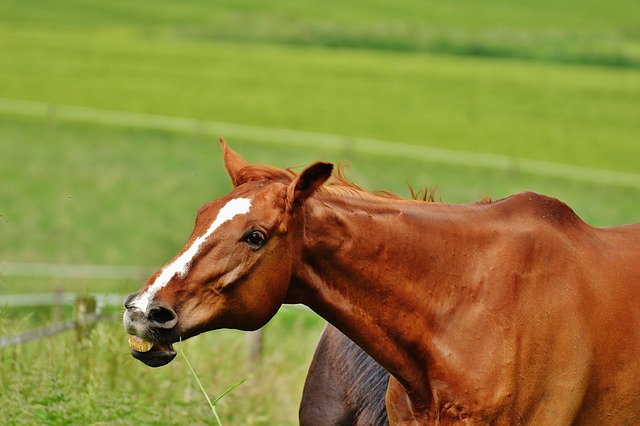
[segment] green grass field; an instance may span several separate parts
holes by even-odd
[[[321,160],[350,162],[347,177],[368,190],[390,190],[409,198],[408,183],[414,187],[437,186],[444,202],[473,202],[488,194],[494,199],[525,190],[543,192],[566,201],[588,223],[604,226],[640,221],[640,185],[609,183],[595,179],[574,179],[522,169],[521,162],[532,160],[589,171],[623,173],[640,183],[640,35],[638,24],[640,2],[539,2],[529,5],[494,0],[480,4],[468,0],[446,1],[259,2],[254,0],[206,2],[60,0],[56,2],[0,0],[0,218],[0,262],[160,266],[179,250],[190,233],[198,206],[230,190],[216,139],[220,132],[248,160],[286,167]],[[130,357],[121,324],[98,324],[87,344],[78,348],[73,332],[0,351],[1,417],[18,424],[214,424],[208,407],[181,358],[165,368],[151,370]],[[294,425],[301,387],[322,322],[310,314],[284,311],[268,327],[265,360],[255,377],[223,399],[219,410],[225,424]],[[219,330],[184,343],[190,359],[212,397],[251,372],[243,357],[244,337],[238,332]],[[70,120],[60,116],[64,105],[164,116],[261,127],[251,135],[198,127],[177,132],[152,126],[115,125],[95,119]],[[66,291],[127,293],[139,289],[142,280],[36,278],[0,275],[0,293],[43,292],[63,286]],[[507,168],[447,162],[425,156],[373,154],[366,143],[353,138],[451,150],[448,155],[492,154],[510,158]],[[0,310],[0,336],[46,321],[49,313]],[[297,146],[278,140],[278,129],[297,130],[301,136],[327,134],[340,143]],[[10,106],[21,100],[45,104],[45,113],[28,114]],[[74,368],[90,359],[87,369]]]
[[[110,424],[176,425],[215,424],[209,407],[180,353],[169,366],[158,369],[148,368],[132,358],[124,346],[121,323],[97,323],[87,340],[80,340],[74,331],[0,350],[0,397],[3,401],[0,410],[4,425],[65,425]],[[296,421],[302,386],[310,358],[323,323],[314,315],[287,310],[278,314],[265,328],[265,355],[260,366],[252,366],[247,360],[245,334],[239,331],[223,330],[203,335],[183,343],[183,349],[211,398],[215,398],[239,380],[251,376],[249,380],[222,399],[216,408],[224,425],[294,425]],[[0,334],[19,326],[22,321],[0,309]]]
[[[288,43],[261,36],[263,26],[253,23],[253,19],[296,24],[306,22],[307,12],[291,5],[269,11],[249,1],[242,4],[252,11],[236,26],[225,17],[243,18],[243,8],[230,13],[228,4],[212,9],[202,1],[180,9],[168,2],[155,3],[149,15],[143,13],[145,2],[133,6],[118,0],[108,6],[93,2],[61,2],[55,9],[9,2],[0,18],[0,47],[4,53],[0,59],[0,95],[5,98],[32,100],[291,129],[299,129],[498,154],[635,172],[635,139],[639,110],[640,84],[637,67],[585,66],[561,62],[535,61],[522,57],[504,58],[434,54],[426,52],[332,47],[318,43]],[[508,22],[521,22],[521,29],[534,41],[539,31],[576,31],[588,38],[607,39],[603,34],[614,33],[625,39],[614,46],[637,45],[632,24],[634,3],[625,3],[604,13],[595,2],[582,5],[573,12],[588,15],[578,18],[546,3],[548,10],[506,10],[490,20],[490,8],[467,19],[453,17],[451,6],[442,2],[440,11],[427,13],[415,2],[388,3],[386,8],[381,4],[355,21],[354,8],[337,5],[326,22],[338,28],[362,28],[358,34],[364,39],[396,9],[398,22],[405,22],[405,39],[413,41],[412,26],[429,26],[422,21],[405,20],[407,15],[425,13],[425,19],[459,32],[501,27]],[[224,34],[203,39],[172,35],[190,26],[207,25]],[[246,42],[225,33],[248,33]],[[465,1],[459,7],[471,13],[475,8]],[[525,26],[521,15],[532,21]],[[304,25],[297,32],[308,34]],[[497,2],[494,10],[505,6]],[[325,22],[319,15],[313,19]]]

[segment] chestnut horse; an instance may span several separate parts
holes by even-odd
[[[301,426],[384,426],[389,424],[384,401],[390,374],[374,361],[368,354],[332,325],[328,324],[322,334],[319,341],[307,375],[300,407],[299,416]]]
[[[165,365],[176,355],[171,344],[209,330],[224,328],[254,330],[266,324],[283,303],[304,303],[354,341],[391,374],[385,399],[391,424],[640,424],[640,224],[605,228],[588,226],[564,203],[540,194],[524,193],[496,201],[465,205],[400,200],[367,193],[336,176],[334,185],[323,185],[332,175],[332,164],[317,162],[296,175],[289,171],[246,162],[223,142],[224,164],[235,188],[227,195],[200,207],[193,232],[184,248],[125,302],[124,325],[130,337],[133,356],[151,366]]]

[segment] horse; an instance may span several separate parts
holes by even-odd
[[[248,162],[221,140],[224,165],[233,185],[231,192],[200,207],[193,231],[183,249],[125,301],[124,323],[133,356],[149,366],[162,366],[175,358],[173,343],[219,327],[253,331],[267,323],[283,304],[305,304],[346,335],[390,373],[385,402],[391,425],[454,424],[640,424],[640,280],[640,223],[602,228],[586,224],[565,202],[540,194],[525,191],[496,201],[465,204],[429,203],[394,198],[365,191],[333,172],[333,164],[319,161],[299,172]]]
[[[321,335],[312,359],[305,382],[301,403],[299,409],[299,422],[301,426],[387,426],[389,422],[384,401],[390,374],[357,345],[332,325],[327,323]],[[412,199],[431,202],[435,202],[437,187],[426,187],[417,191],[409,186]]]
[[[385,396],[390,374],[357,345],[332,325],[328,324],[321,335],[305,381],[299,412],[300,426],[384,426],[389,424],[385,404]]]

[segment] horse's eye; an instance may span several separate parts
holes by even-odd
[[[256,248],[259,248],[263,246],[265,242],[266,238],[264,234],[260,231],[254,230],[245,235],[243,239],[244,242]]]

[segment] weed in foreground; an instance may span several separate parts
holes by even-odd
[[[180,341],[179,347],[179,352],[184,359],[188,367],[195,379],[198,385],[209,405],[218,425],[222,426],[222,423],[218,414],[216,408],[217,403],[225,396],[241,385],[253,376],[251,375],[247,376],[228,388],[219,396],[212,402],[198,376],[189,361],[182,347],[182,341]]]

